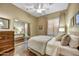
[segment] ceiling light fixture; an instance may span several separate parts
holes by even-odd
[[[31,10],[36,12],[40,14],[42,14],[43,11],[49,10],[49,7],[47,6],[52,6],[53,3],[49,4],[51,3],[46,4],[40,3],[36,3],[38,4],[30,4],[33,6],[29,7],[28,5],[28,9],[26,6],[26,10]]]
[[[44,5],[39,4],[38,7],[38,9],[36,9],[37,13],[43,13],[41,12],[46,10],[45,9],[40,7]]]
[[[46,10],[44,9],[37,9],[37,11],[36,9],[37,13],[43,13],[41,12]]]

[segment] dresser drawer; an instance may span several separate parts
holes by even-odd
[[[14,35],[14,32],[12,31],[2,31],[1,30],[0,35]]]
[[[15,50],[13,49],[15,48],[10,45],[5,47],[0,49],[0,55],[1,55],[11,50]]]
[[[0,55],[1,53],[4,49],[5,48],[3,48],[0,49]]]
[[[0,42],[4,40],[5,40],[5,36],[0,36]]]
[[[7,43],[9,42],[7,41],[11,41],[15,42],[12,40],[2,40],[1,39],[0,44],[8,42]]]
[[[0,44],[8,42],[7,43],[10,41],[14,42],[14,40],[4,39],[6,40],[0,40]]]
[[[11,50],[6,52],[1,55],[3,56],[14,56],[14,49]]]
[[[12,41],[6,41],[8,42],[0,43],[0,48],[3,47],[10,45],[13,46],[14,44],[14,42]]]
[[[6,52],[7,51],[12,50],[10,49],[14,48],[14,32],[12,31],[0,31],[0,54],[2,54]]]
[[[9,49],[15,46],[11,45],[7,45],[3,48],[4,50]]]
[[[12,36],[6,36],[6,38],[5,36],[6,40],[13,40],[15,38]]]

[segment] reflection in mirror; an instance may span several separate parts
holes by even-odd
[[[26,39],[27,41],[28,36],[29,37],[28,33],[29,33],[28,29],[29,31],[28,23],[24,22],[20,20],[15,19],[14,22],[14,28],[15,36],[14,34],[15,41],[15,45],[19,43],[24,42]]]
[[[24,28],[25,24],[23,22],[16,20],[14,22],[14,28],[15,34],[24,34],[24,33],[25,29],[24,31],[25,26]]]
[[[4,18],[0,18],[0,29],[9,29],[9,20]]]
[[[79,26],[79,12],[77,12],[72,18],[71,20],[70,27],[77,26]]]
[[[79,11],[76,15],[76,25],[78,25],[79,27]]]
[[[30,31],[29,27],[29,23],[28,23],[18,20],[15,19],[14,22],[14,27],[15,35],[26,35],[27,37],[28,33],[30,36],[29,32],[30,33],[29,29]]]
[[[70,25],[70,27],[73,27],[74,25],[74,16],[71,20]]]

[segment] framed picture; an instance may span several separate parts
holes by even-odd
[[[41,25],[39,25],[39,30],[43,30],[43,26]]]
[[[0,29],[9,29],[10,24],[9,23],[9,19],[4,18],[0,17]]]

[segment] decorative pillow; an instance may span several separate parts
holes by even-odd
[[[61,44],[61,45],[66,46],[68,46],[71,39],[69,35],[65,35],[62,37]]]
[[[62,33],[64,34],[60,34],[55,37],[57,41],[61,41],[62,37],[66,34]]]
[[[71,39],[69,45],[70,47],[74,48],[78,48],[79,46],[79,36],[71,35],[70,34]]]
[[[77,48],[79,51],[79,46]]]

